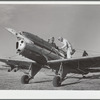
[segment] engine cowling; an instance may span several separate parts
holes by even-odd
[[[17,42],[16,41],[16,45],[17,53],[18,53],[23,56],[30,59],[35,61],[41,64],[46,64],[47,63],[47,59],[41,54],[42,49],[33,43],[27,43],[22,39],[20,40]]]

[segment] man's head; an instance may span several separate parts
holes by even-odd
[[[61,42],[63,42],[63,38],[61,37],[60,37],[57,39]]]
[[[56,40],[55,39],[53,36],[51,39],[52,43]]]
[[[48,39],[49,44],[50,43],[50,39]]]

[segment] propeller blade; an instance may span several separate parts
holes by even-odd
[[[14,35],[15,35],[19,34],[13,29],[9,28],[5,28],[5,29]]]

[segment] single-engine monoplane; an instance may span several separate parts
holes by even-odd
[[[70,59],[64,58],[64,56],[62,52],[61,52],[53,46],[47,41],[46,41],[35,35],[31,33],[22,31],[21,32],[17,32],[14,30],[10,28],[6,28],[9,32],[13,34],[17,39],[16,46],[17,54],[18,52],[20,56],[21,55],[33,61],[30,66],[29,69],[31,74],[27,75],[23,75],[21,79],[21,82],[24,84],[28,84],[30,80],[34,78],[34,77],[40,70],[42,68],[45,66],[49,66],[50,68],[55,70],[58,71],[58,74],[54,76],[53,81],[53,86],[57,87],[60,86],[63,81],[64,81],[67,74],[70,73],[82,74],[84,77],[84,75],[89,73],[90,72],[100,72],[100,70],[94,69],[95,67],[100,66],[100,56],[84,56],[76,58],[68,58]],[[23,66],[23,65],[24,64],[20,65]],[[26,63],[28,63],[27,61]]]

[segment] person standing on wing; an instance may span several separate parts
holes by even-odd
[[[61,37],[58,38],[58,40],[64,45],[60,48],[63,49],[67,50],[66,51],[65,58],[71,58],[74,53],[75,53],[75,49],[73,49],[71,44],[70,44],[68,40]]]

